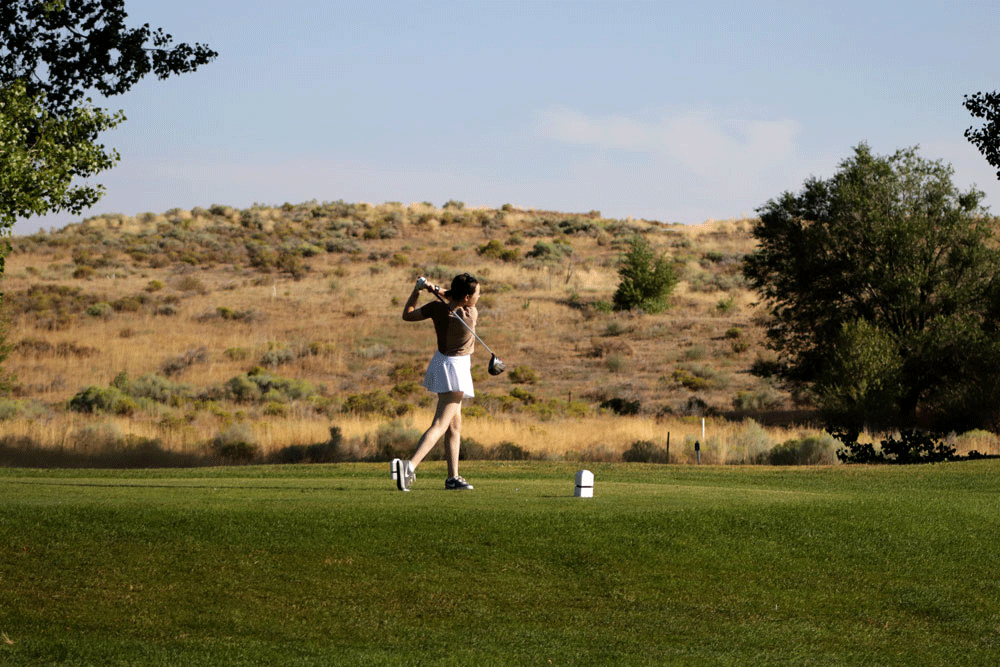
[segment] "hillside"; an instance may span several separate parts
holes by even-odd
[[[400,310],[418,274],[446,284],[454,274],[468,270],[483,282],[479,334],[506,363],[509,372],[495,378],[484,373],[488,355],[480,350],[473,359],[478,397],[465,405],[467,442],[485,447],[511,442],[535,455],[616,457],[638,438],[663,442],[668,429],[691,445],[701,415],[724,413],[734,422],[794,408],[788,395],[747,372],[763,349],[761,319],[739,273],[740,257],[751,249],[750,220],[720,221],[694,227],[534,210],[469,210],[457,201],[444,205],[309,203],[237,210],[225,206],[151,214],[92,218],[62,229],[14,238],[3,284],[11,354],[5,368],[17,375],[16,389],[2,407],[6,437],[45,447],[79,448],[81,443],[152,442],[172,451],[240,451],[241,442],[261,454],[330,440],[330,426],[338,428],[359,456],[408,447],[429,421],[431,397],[419,384],[434,343],[430,324],[403,323]],[[669,310],[659,315],[611,312],[610,305],[618,281],[617,264],[627,240],[638,232],[679,265],[682,277]],[[758,449],[782,442],[758,427]]]

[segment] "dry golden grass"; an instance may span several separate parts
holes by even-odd
[[[469,211],[492,223],[445,224],[452,212],[425,204],[389,204],[361,208],[371,225],[387,216],[403,217],[395,238],[359,238],[360,253],[316,253],[300,280],[243,266],[139,263],[122,254],[84,278],[74,278],[74,248],[55,242],[28,245],[8,257],[3,291],[13,295],[35,285],[70,287],[108,302],[137,295],[172,300],[173,315],[154,315],[150,309],[71,317],[63,327],[29,313],[12,317],[7,342],[39,341],[51,347],[12,353],[4,367],[19,376],[19,400],[34,402],[37,408],[3,422],[3,432],[49,446],[72,447],[82,429],[108,423],[120,432],[159,440],[167,450],[196,451],[234,423],[248,424],[265,454],[292,445],[324,442],[335,425],[349,442],[371,441],[390,418],[315,410],[306,402],[294,402],[275,415],[260,406],[220,401],[160,407],[127,417],[67,412],[65,403],[87,386],[107,387],[122,371],[132,378],[163,372],[173,361],[203,349],[196,362],[178,369],[169,380],[201,388],[218,386],[260,364],[270,349],[310,350],[270,370],[286,378],[311,382],[331,406],[351,395],[394,389],[390,373],[401,365],[421,369],[434,348],[430,324],[403,322],[399,314],[417,273],[437,270],[432,280],[445,284],[453,274],[468,270],[483,280],[479,334],[510,368],[532,371],[534,383],[515,385],[512,372],[476,382],[482,398],[523,390],[542,401],[583,404],[584,416],[490,413],[465,419],[465,435],[488,447],[509,441],[545,458],[618,457],[636,441],[647,440],[664,447],[669,432],[673,460],[692,461],[694,439],[701,439],[701,421],[678,417],[693,396],[718,410],[729,411],[740,393],[769,397],[775,409],[793,409],[789,396],[747,372],[762,347],[763,335],[753,297],[734,276],[739,257],[753,248],[749,220],[712,221],[690,227],[631,220],[632,229],[643,229],[653,245],[685,267],[670,310],[658,315],[606,312],[618,283],[617,264],[626,237],[610,234],[538,235],[539,211]],[[246,212],[213,206],[214,213],[198,210],[91,219],[74,230],[102,238],[167,229],[207,230],[221,222],[235,226],[249,213],[263,231],[302,227],[287,209],[258,207]],[[746,457],[746,447],[765,447],[820,431],[810,428],[762,428],[742,417],[708,420],[703,461],[728,462]],[[547,263],[522,259],[535,243],[560,238],[573,246],[571,256]],[[482,257],[475,250],[493,238],[505,243],[519,237],[520,261],[508,263]],[[413,410],[402,419],[420,431],[430,422],[432,397],[421,391],[406,398]],[[641,414],[622,418],[598,407],[603,400],[617,397],[641,402]],[[956,446],[997,454],[997,440],[988,434],[962,438]],[[473,362],[482,369],[489,356],[480,350]],[[54,353],[58,346],[94,353]],[[699,387],[685,386],[693,374],[702,378]],[[222,317],[219,309],[247,317]]]

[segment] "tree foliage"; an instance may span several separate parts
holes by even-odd
[[[9,0],[0,7],[0,219],[0,234],[7,233],[19,217],[66,210],[77,213],[96,202],[104,192],[100,186],[73,185],[74,179],[88,178],[115,165],[119,154],[96,142],[99,134],[124,120],[124,116],[95,107],[86,95],[94,90],[107,97],[124,93],[151,71],[160,78],[191,71],[218,55],[203,45],[172,44],[171,36],[146,24],[138,28],[127,28],[124,0]]]
[[[82,106],[73,108],[58,116],[42,108],[41,95],[30,95],[22,82],[15,82],[0,88],[0,153],[3,157],[3,166],[0,170],[0,226],[10,228],[19,218],[67,209],[76,213],[96,202],[104,192],[100,186],[73,183],[74,178],[85,178],[111,167],[117,162],[118,153],[88,139],[101,131],[112,128],[122,120],[121,114],[109,115],[100,109]]]
[[[841,330],[829,349],[827,359],[816,380],[815,390],[829,418],[838,423],[856,424],[883,423],[893,420],[900,404],[901,374],[902,361],[894,340],[888,333],[869,321],[860,319],[841,324]]]
[[[997,176],[1000,180],[1000,93],[996,92],[985,93],[978,92],[971,95],[966,95],[964,99],[964,105],[974,118],[983,119],[985,123],[980,127],[970,127],[965,132],[965,137],[976,146],[990,164],[997,169]]]
[[[798,194],[787,192],[758,209],[761,217],[753,230],[759,247],[744,259],[744,275],[770,307],[769,344],[780,353],[779,376],[812,389],[822,406],[850,421],[889,418],[910,422],[919,415],[940,421],[977,422],[997,417],[1000,400],[987,390],[1000,366],[1000,333],[997,328],[1000,285],[1000,254],[979,191],[960,192],[952,183],[952,167],[919,157],[915,148],[877,157],[862,143],[829,180],[810,178]]]
[[[60,115],[74,109],[92,89],[106,97],[122,94],[151,72],[161,79],[177,74],[190,72],[215,58],[218,54],[204,45],[172,44],[174,38],[160,29],[151,29],[148,23],[136,28],[127,27],[124,0],[6,0],[0,8],[0,82],[6,84],[22,80],[31,96],[42,94],[42,105],[53,114]]]
[[[619,271],[620,282],[613,297],[614,310],[625,310],[639,308],[649,313],[659,313],[667,308],[669,297],[679,278],[673,265],[663,256],[656,256],[648,241],[642,236],[637,235],[630,240],[628,252],[624,255]]]
[[[832,435],[844,445],[836,452],[838,459],[845,463],[878,464],[908,464],[935,463],[958,460],[963,457],[956,456],[956,448],[941,441],[940,437],[934,434],[913,429],[905,429],[880,441],[878,450],[872,443],[858,443],[860,432],[848,429],[844,431],[835,431]],[[968,458],[980,458],[979,452],[971,452]]]

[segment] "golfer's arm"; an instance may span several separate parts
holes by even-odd
[[[415,288],[404,306],[402,317],[403,321],[419,321],[424,319],[424,317],[416,306],[417,302],[419,299],[419,290]]]

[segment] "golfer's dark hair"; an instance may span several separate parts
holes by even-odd
[[[448,298],[462,299],[475,293],[476,288],[479,283],[477,279],[468,273],[464,273],[454,277],[451,284],[451,289],[445,292],[445,297]]]

